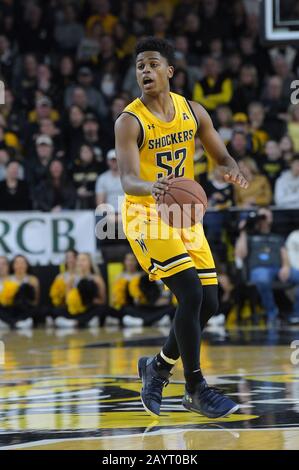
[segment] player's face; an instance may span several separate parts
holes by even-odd
[[[169,87],[169,80],[173,75],[174,70],[173,67],[168,65],[167,59],[162,56],[158,51],[146,51],[138,54],[136,61],[136,73],[138,85],[141,89],[143,94],[156,95],[163,91],[167,90]]]

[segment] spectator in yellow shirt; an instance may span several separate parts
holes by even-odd
[[[250,157],[246,157],[238,162],[240,170],[245,176],[249,182],[249,187],[245,190],[241,188],[237,187],[234,188],[236,205],[240,207],[248,208],[252,207],[261,206],[270,206],[272,199],[272,192],[270,184],[266,176],[260,174],[257,166],[254,160]]]
[[[198,82],[196,82],[193,91],[193,100],[201,104],[209,111],[214,111],[217,107],[217,106],[230,103],[233,91],[232,83],[231,79],[226,77],[221,73],[220,64],[218,60],[212,57],[207,57],[204,62],[204,78]]]

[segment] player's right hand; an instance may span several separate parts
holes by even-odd
[[[164,195],[167,190],[168,190],[169,186],[174,178],[174,174],[173,173],[169,175],[168,176],[159,178],[156,182],[153,183],[151,192],[153,197],[158,201],[161,195]]]

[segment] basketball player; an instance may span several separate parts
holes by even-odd
[[[122,185],[126,195],[123,210],[124,231],[140,264],[153,280],[161,279],[177,298],[178,306],[169,336],[160,353],[153,357],[143,357],[139,359],[138,368],[142,384],[141,398],[146,411],[155,416],[160,414],[163,387],[168,384],[171,370],[181,356],[186,383],[183,404],[185,408],[212,418],[227,416],[238,409],[238,405],[215,388],[208,386],[200,367],[200,347],[202,331],[208,320],[217,310],[218,305],[217,276],[212,255],[200,222],[195,226],[196,244],[188,249],[189,229],[177,229],[170,227],[169,238],[145,237],[148,225],[153,224],[161,228],[163,224],[155,208],[155,203],[167,190],[176,177],[182,176],[194,179],[193,159],[195,133],[199,135],[206,150],[219,166],[226,181],[246,188],[248,184],[233,158],[229,155],[208,114],[202,106],[170,91],[169,81],[174,73],[174,49],[166,40],[154,38],[145,38],[136,45],[136,73],[141,95],[126,107],[115,123],[116,150]],[[137,219],[140,228],[137,234],[129,228],[132,221]]]

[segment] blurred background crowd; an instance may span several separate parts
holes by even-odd
[[[135,78],[134,48],[137,40],[148,35],[170,39],[175,47],[175,75],[171,82],[171,90],[200,103],[208,110],[219,133],[251,183],[248,191],[225,184],[197,139],[194,159],[196,179],[206,188],[210,209],[205,218],[206,230],[217,260],[226,308],[231,308],[235,282],[230,266],[245,273],[245,284],[255,283],[267,318],[275,318],[279,309],[273,296],[273,281],[294,286],[297,281],[293,270],[299,270],[298,256],[287,256],[286,238],[293,231],[293,241],[299,250],[298,230],[299,188],[299,104],[291,104],[292,82],[299,74],[299,52],[295,46],[267,47],[262,44],[259,32],[258,0],[48,0],[0,0],[0,78],[5,84],[5,104],[0,106],[0,211],[36,210],[57,212],[68,209],[92,209],[107,201],[118,211],[117,198],[123,196],[114,149],[114,121],[126,105],[140,94]],[[295,320],[299,315],[299,303],[292,309]],[[103,300],[104,296],[98,279],[98,296]],[[271,205],[274,211],[258,212]],[[274,234],[278,244],[271,245]],[[73,278],[69,287],[77,285]],[[270,288],[265,296],[265,284]],[[238,216],[231,215],[239,208]],[[38,293],[33,302],[38,303]]]

